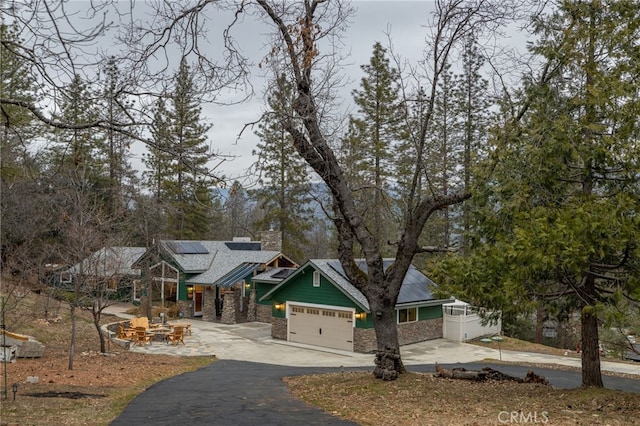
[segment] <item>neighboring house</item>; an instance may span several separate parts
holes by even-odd
[[[290,273],[263,296],[259,298],[259,303],[270,303],[272,307],[272,337],[288,341],[356,352],[374,352],[377,347],[372,315],[367,301],[363,294],[350,283],[338,260],[317,259],[308,261],[298,269]],[[413,266],[409,270],[402,285],[396,307],[399,341],[403,345],[442,337],[442,305],[450,301],[434,299],[430,287],[436,285]],[[269,285],[261,274],[260,281],[261,285]],[[385,269],[393,260],[384,260]],[[364,270],[366,266],[361,260],[358,265]]]
[[[257,316],[255,289],[252,279],[255,275],[273,268],[286,267],[297,267],[298,265],[281,252],[277,245],[271,247],[263,242],[240,238],[229,241],[198,241],[162,240],[135,262],[134,267],[141,269],[144,275],[147,268],[153,283],[151,295],[153,301],[162,305],[175,303],[183,317],[200,317],[204,320],[211,321],[218,319],[225,323],[232,323],[248,320],[255,320]],[[139,297],[146,295],[142,287],[137,293]]]
[[[134,284],[140,277],[140,271],[132,268],[132,264],[145,252],[145,247],[116,247],[104,247],[77,264],[60,272],[59,286],[64,289],[72,289],[74,280],[82,279],[84,284],[88,286],[96,286],[96,290],[101,289],[105,286],[106,291],[111,293],[116,300],[132,300]]]

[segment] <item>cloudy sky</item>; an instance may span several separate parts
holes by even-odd
[[[362,0],[352,2],[357,11],[347,32],[344,37],[345,53],[349,53],[345,73],[350,76],[350,85],[343,90],[347,97],[344,101],[345,110],[351,101],[349,93],[358,86],[362,76],[360,65],[368,63],[372,52],[373,44],[379,40],[384,46],[388,44],[387,31],[391,34],[394,50],[412,61],[418,60],[422,55],[426,33],[424,26],[428,19],[433,2],[425,0],[405,1],[382,1]],[[207,105],[203,107],[203,114],[213,126],[209,133],[209,138],[215,150],[235,158],[221,164],[217,171],[234,178],[238,178],[246,185],[251,185],[251,176],[247,174],[247,170],[256,159],[251,154],[257,143],[257,138],[249,128],[244,131],[241,138],[236,138],[246,123],[255,122],[263,110],[263,84],[256,73],[253,83],[256,94],[252,99],[239,105],[218,107]],[[261,51],[266,28],[245,21],[242,27],[242,31],[235,34],[245,54],[257,63],[265,53]]]
[[[351,24],[342,39],[344,46],[343,55],[348,55],[344,71],[350,82],[342,91],[344,95],[342,106],[346,112],[352,106],[351,91],[358,87],[362,74],[360,66],[369,62],[374,44],[377,40],[387,47],[391,39],[394,53],[413,65],[424,57],[425,40],[430,30],[425,27],[432,17],[434,2],[430,0],[396,1],[369,0],[354,0],[351,5],[356,9],[355,15],[350,19]],[[261,72],[256,67],[252,81],[255,94],[250,100],[237,105],[227,106],[203,105],[203,118],[213,126],[207,135],[214,150],[229,158],[221,163],[216,170],[219,175],[224,174],[232,180],[237,178],[247,187],[255,183],[255,176],[248,171],[257,158],[251,155],[258,141],[252,130],[242,128],[248,123],[256,122],[264,109],[263,95],[264,83],[260,76]],[[244,55],[256,64],[264,57],[271,29],[248,18],[234,27],[232,34],[237,40]],[[133,167],[141,168],[140,158],[143,147],[134,148]],[[210,37],[214,35],[219,28],[213,28],[210,32]],[[242,130],[242,136],[237,138]]]

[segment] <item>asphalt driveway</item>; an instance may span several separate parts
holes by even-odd
[[[176,425],[185,426],[200,425],[233,426],[302,425],[354,425],[354,423],[341,420],[309,406],[289,395],[282,381],[282,377],[339,371],[335,368],[307,367],[293,367],[232,360],[220,360],[200,370],[171,378],[154,385],[134,399],[112,425]],[[551,385],[561,388],[575,388],[581,384],[581,372],[541,368],[534,368],[535,373],[548,379]],[[489,365],[507,374],[523,377],[530,368],[513,365],[495,365],[484,363],[450,364],[442,365],[446,368],[462,367],[475,370]],[[604,384],[608,388],[640,393],[640,381],[608,376],[604,376]],[[412,372],[434,372],[433,364],[407,366]],[[371,371],[373,368],[354,367],[343,369],[347,371]]]

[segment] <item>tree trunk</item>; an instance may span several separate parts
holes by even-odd
[[[543,333],[544,321],[546,314],[543,305],[539,302],[536,313],[536,324],[535,337],[534,342],[538,344],[543,344]]]
[[[375,367],[373,373],[376,378],[388,381],[397,379],[398,375],[407,372],[401,360],[398,335],[396,323],[395,312],[394,306],[390,304],[386,306],[379,304],[377,306],[372,304],[372,313],[377,342],[377,349],[375,359]]]
[[[581,340],[582,381],[582,387],[603,387],[600,365],[598,324],[597,311],[593,303],[596,295],[595,280],[592,275],[588,275],[584,279],[582,298],[586,301],[582,309],[581,316]]]
[[[100,346],[100,351],[101,353],[105,353],[107,352],[106,345],[106,341],[105,336],[102,331],[100,325],[100,311],[92,311],[93,317],[93,321],[94,325],[96,328],[99,336]]]
[[[72,303],[70,307],[71,327],[70,346],[68,362],[68,370],[73,370],[74,359],[75,351],[76,324],[76,306]]]
[[[585,306],[582,311],[581,326],[582,350],[581,354],[582,366],[582,387],[603,387],[603,383],[600,366],[599,345],[598,327],[597,314],[594,306]]]

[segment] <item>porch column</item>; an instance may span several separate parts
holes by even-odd
[[[248,308],[247,315],[247,321],[251,322],[256,321],[257,310],[256,295],[256,291],[255,289],[251,289],[250,291]]]
[[[236,322],[235,290],[231,288],[225,290],[223,301],[223,307],[221,319],[221,322],[225,324],[235,324]]]
[[[202,317],[203,321],[216,321],[215,298],[215,286],[204,286],[203,292],[202,313]]]

